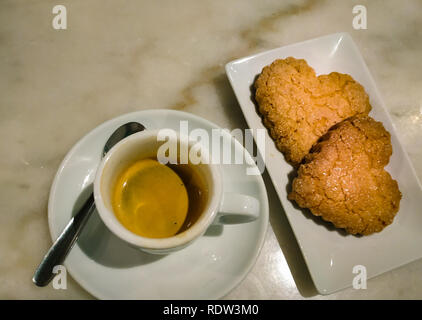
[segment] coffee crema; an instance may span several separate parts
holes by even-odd
[[[117,178],[112,191],[112,205],[114,213],[121,224],[130,231],[141,236],[151,238],[165,238],[173,236],[187,230],[197,221],[204,210],[208,197],[208,190],[204,180],[193,164],[163,165],[155,159],[143,159],[136,161],[125,168]]]

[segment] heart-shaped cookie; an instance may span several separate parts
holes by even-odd
[[[383,167],[388,164],[392,151],[390,135],[384,128],[381,122],[377,122],[368,116],[363,117],[354,117],[344,121],[332,128],[311,151],[305,158],[304,163],[299,167],[298,176],[294,179],[289,199],[296,201],[300,207],[309,208],[313,214],[333,223],[338,228],[344,228],[348,233],[366,235],[380,231],[392,222],[399,208],[401,196],[397,183]]]
[[[305,60],[290,58],[276,60],[270,65],[265,67],[255,82],[255,98],[259,105],[258,110],[263,119],[263,123],[267,127],[279,150],[284,153],[287,161],[296,166],[299,164],[319,138],[323,135],[334,125],[351,116],[368,114],[371,108],[368,96],[362,86],[354,80],[351,76],[334,72],[327,75],[321,75],[317,77],[314,71]]]

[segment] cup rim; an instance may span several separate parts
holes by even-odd
[[[212,223],[217,215],[222,193],[222,184],[220,168],[215,164],[210,161],[207,156],[201,155],[202,160],[208,160],[204,165],[208,167],[212,181],[212,189],[209,190],[210,197],[204,210],[199,219],[191,227],[184,231],[171,237],[165,238],[149,238],[138,235],[132,232],[123,226],[117,218],[112,210],[108,209],[104,202],[101,190],[101,180],[104,169],[111,158],[116,156],[121,148],[125,146],[129,146],[134,141],[142,140],[147,141],[153,137],[157,137],[159,130],[146,130],[131,135],[123,139],[110,149],[101,161],[97,170],[94,182],[94,199],[98,214],[109,230],[121,239],[133,245],[142,249],[157,250],[170,250],[185,246],[202,235]],[[189,147],[198,142],[190,139],[176,130],[175,129],[179,143],[184,136],[183,140],[188,142]]]

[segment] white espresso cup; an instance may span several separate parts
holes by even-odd
[[[200,174],[207,186],[208,196],[202,213],[195,223],[184,231],[168,238],[149,238],[138,235],[130,231],[122,225],[113,212],[112,203],[112,191],[118,176],[131,164],[138,160],[150,158],[157,158],[157,154],[162,144],[170,142],[158,140],[160,130],[148,130],[131,135],[118,143],[106,154],[102,160],[97,171],[94,183],[94,197],[97,210],[103,222],[115,235],[135,247],[149,253],[164,254],[182,249],[204,234],[211,224],[232,224],[252,221],[258,218],[260,205],[257,199],[248,195],[232,193],[224,193],[220,164],[210,164],[208,150],[202,149],[199,156],[200,162],[195,165],[196,172]],[[177,158],[180,159],[180,150],[188,150],[198,147],[198,141],[191,141],[188,137],[177,134],[174,141],[178,146]]]

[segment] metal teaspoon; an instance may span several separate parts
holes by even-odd
[[[78,212],[68,223],[60,235],[44,257],[37,269],[32,280],[38,286],[42,287],[47,285],[54,277],[53,268],[57,265],[62,264],[78,238],[82,230],[95,208],[94,197],[92,192],[90,196],[85,202],[81,209]],[[145,128],[142,124],[135,122],[129,122],[116,129],[107,141],[103,149],[102,157],[117,143],[121,140],[130,135],[137,132],[143,131]]]

